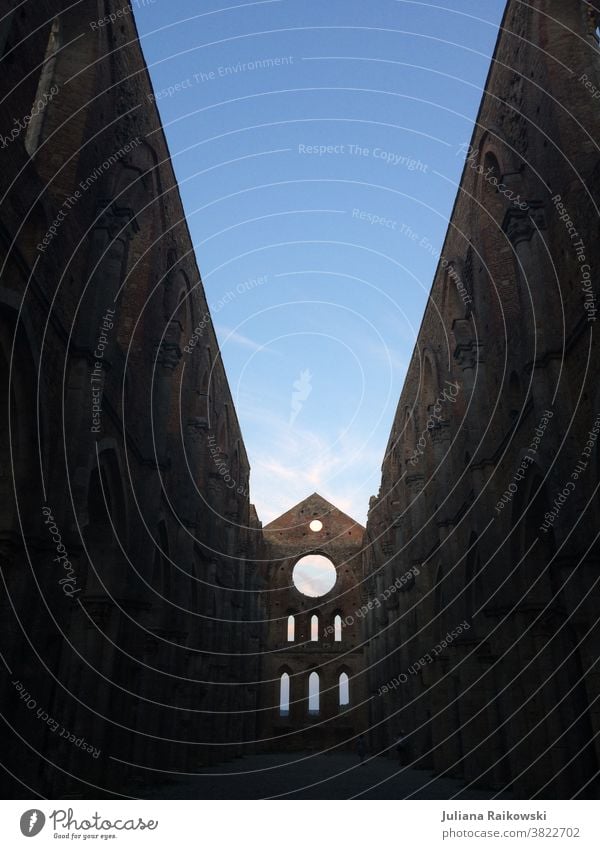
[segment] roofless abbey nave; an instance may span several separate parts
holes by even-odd
[[[220,763],[236,771],[245,758],[364,752],[392,773],[403,770],[453,781],[467,792],[523,798],[595,798],[599,790],[600,729],[598,488],[600,413],[596,319],[600,162],[596,92],[600,87],[600,5],[576,0],[509,0],[471,141],[463,150],[464,172],[383,460],[380,491],[371,500],[366,528],[315,492],[263,527],[249,496],[249,462],[205,295],[132,11],[112,1],[2,3],[1,18],[0,186],[1,192],[0,367],[2,418],[0,485],[2,780],[6,797],[148,797],[160,785]],[[296,571],[307,556],[313,570],[302,584]],[[397,737],[405,737],[406,763],[397,764]]]

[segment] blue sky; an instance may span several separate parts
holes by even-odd
[[[456,193],[464,157],[457,154],[459,146],[470,139],[505,0],[444,0],[436,4],[398,0],[289,0],[243,4],[190,0],[134,0],[135,15],[163,123],[252,468],[250,493],[265,524],[314,491],[364,523],[370,496],[378,491],[381,465],[406,368],[413,348]]]

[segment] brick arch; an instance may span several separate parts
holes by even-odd
[[[337,570],[339,567],[335,559],[327,550],[326,546],[317,544],[308,546],[303,552],[299,552],[292,555],[290,561],[292,564],[292,568],[303,558],[307,556],[314,555],[324,556],[332,562]]]
[[[480,141],[477,165],[483,171],[477,175],[477,187],[476,196],[479,201],[477,223],[478,234],[483,237],[483,245],[482,256],[493,257],[492,250],[498,250],[507,238],[503,232],[505,216],[510,209],[514,209],[513,196],[522,200],[525,188],[521,174],[525,164],[503,139],[503,135],[486,132]],[[508,197],[503,192],[507,190],[514,194]]]
[[[192,333],[192,328],[195,323],[195,306],[193,300],[193,293],[188,274],[183,268],[177,268],[178,262],[174,250],[168,249],[164,273],[162,279],[162,322],[178,322],[187,342]]]
[[[176,297],[177,309],[174,319],[179,322],[183,336],[186,340],[191,333],[195,320],[195,312],[191,285],[188,277],[185,271],[179,270],[176,274],[175,289],[177,293]]]
[[[499,171],[500,176],[510,172],[517,172],[519,169],[518,154],[511,149],[502,132],[499,128],[492,125],[483,133],[479,139],[477,147],[477,156],[476,161],[478,165],[484,166],[488,155],[492,156],[496,161]],[[478,188],[480,195],[485,183],[482,175],[478,175]]]
[[[457,256],[447,262],[443,275],[441,312],[444,325],[451,331],[454,321],[466,318],[472,309],[472,281],[467,279],[467,260]],[[472,266],[472,253],[470,262]],[[472,248],[467,249],[472,252]]]
[[[76,487],[74,491],[79,526],[83,531],[93,520],[89,513],[88,504],[88,498],[93,474],[98,468],[98,460],[109,475],[108,482],[110,486],[110,492],[114,495],[113,502],[121,512],[118,518],[118,526],[129,527],[129,507],[126,495],[126,484],[127,476],[117,440],[111,437],[106,437],[95,443],[93,451],[89,454],[86,464],[75,471],[72,479]]]
[[[108,169],[104,187],[109,197],[114,199],[121,206],[130,205],[137,214],[147,203],[154,204],[159,193],[160,189],[158,167],[158,157],[152,145],[145,140],[138,143],[134,140],[124,140],[123,148],[129,142],[133,141],[115,163]]]
[[[439,374],[439,370],[436,353],[427,347],[423,353],[423,366],[421,388],[421,394],[423,401],[421,407],[427,411],[428,405],[433,404],[436,400],[440,385]]]

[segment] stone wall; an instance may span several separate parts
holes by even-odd
[[[413,759],[423,766],[495,788],[510,788],[517,797],[595,795],[600,752],[593,738],[600,729],[598,661],[598,480],[600,395],[597,384],[598,343],[596,330],[599,190],[598,105],[593,92],[600,87],[600,57],[594,12],[589,3],[538,0],[532,3],[509,2],[472,139],[463,148],[466,163],[439,264],[400,400],[383,464],[381,489],[369,512],[365,569],[372,596],[412,567],[418,570],[413,587],[395,597],[398,606],[377,610],[369,621],[372,744],[383,751],[392,745],[401,727],[409,734]]]
[[[5,723],[3,753],[8,795],[87,796],[136,792],[156,776],[149,769],[185,770],[241,753],[254,738],[261,621],[253,556],[260,525],[248,497],[249,466],[167,149],[131,13],[119,14],[113,23],[100,21],[126,5],[85,1],[74,4],[42,2],[23,4],[3,21],[0,40],[3,97],[0,106],[1,159],[0,288],[0,335],[2,398],[0,561],[3,580],[0,625],[4,663],[0,683]],[[101,754],[84,751],[82,737]],[[42,97],[44,107],[29,114]]]

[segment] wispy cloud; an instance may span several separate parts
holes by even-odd
[[[216,330],[222,346],[229,344],[236,344],[250,349],[254,351],[262,351],[266,353],[275,353],[268,346],[261,344],[250,338],[226,326],[217,325]]]
[[[368,436],[363,440],[342,430],[329,441],[309,428],[291,427],[286,419],[265,409],[244,405],[242,413],[245,420],[260,423],[260,444],[252,446],[252,495],[261,520],[266,524],[315,491],[346,513],[361,522],[365,522],[369,496],[377,490],[384,447],[369,443]]]

